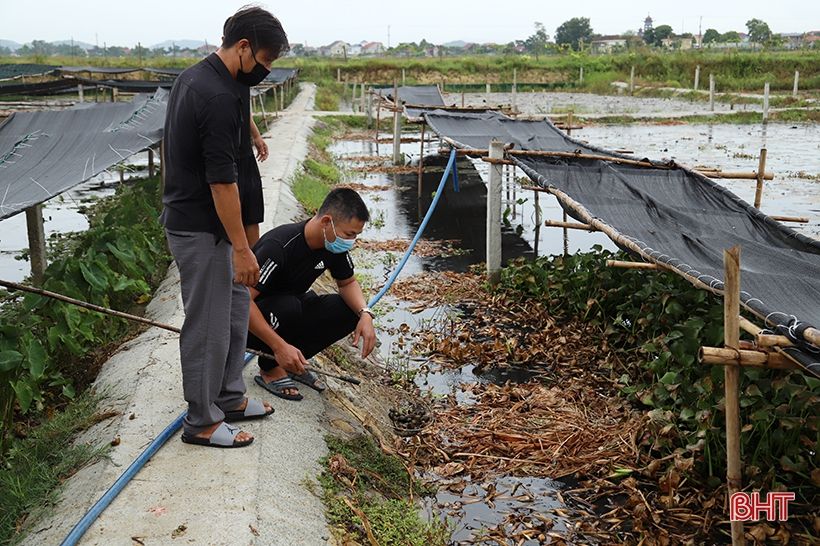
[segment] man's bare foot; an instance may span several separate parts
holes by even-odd
[[[195,435],[195,437],[206,439],[210,439],[211,436],[214,432],[223,422],[218,422],[213,425],[209,427],[201,432]],[[245,431],[240,431],[234,441],[243,442],[253,439],[254,437],[253,435]]]
[[[260,369],[260,375],[266,383],[268,383],[288,377],[287,371],[280,366],[278,366],[268,371]],[[282,390],[283,394],[290,396],[297,396],[300,394],[298,388],[287,388]]]
[[[243,412],[247,407],[248,402],[248,398],[245,398],[241,404],[236,408],[235,407],[233,411],[239,411]],[[269,402],[265,401],[261,401],[264,407],[266,412],[269,412],[272,408],[272,407]]]

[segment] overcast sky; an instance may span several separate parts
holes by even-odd
[[[426,39],[437,44],[455,40],[504,43],[532,35],[534,22],[543,22],[551,38],[561,22],[576,16],[589,18],[594,32],[602,34],[614,34],[639,28],[648,13],[653,17],[655,25],[668,24],[677,32],[697,32],[701,16],[703,30],[712,27],[722,32],[733,30],[744,31],[747,19],[758,18],[766,21],[774,32],[797,32],[820,29],[820,2],[808,0],[734,0],[636,1],[596,0],[561,2],[545,0],[490,1],[484,0],[418,0],[401,2],[391,1],[292,0],[285,2],[259,2],[280,18],[291,41],[317,46],[339,39],[351,42],[366,40],[387,42],[389,25],[391,44]],[[87,0],[72,2],[65,0],[0,0],[0,38],[25,43],[35,39],[54,41],[71,38],[90,43],[131,46],[139,42],[147,46],[167,40],[193,39],[217,43],[224,20],[247,1],[221,0],[142,0],[138,2]]]

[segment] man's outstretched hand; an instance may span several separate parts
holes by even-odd
[[[353,335],[353,344],[358,347],[360,337],[362,340],[362,358],[366,358],[371,353],[375,346],[376,342],[376,335],[373,323],[373,318],[367,313],[362,313]]]
[[[274,354],[277,363],[287,371],[297,375],[305,374],[305,366],[309,364],[300,350],[292,345],[285,343],[275,349]]]

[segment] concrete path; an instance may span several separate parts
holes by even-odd
[[[274,417],[244,426],[257,437],[250,447],[233,450],[212,449],[182,444],[177,433],[151,460],[85,534],[82,545],[174,544],[231,545],[326,544],[330,536],[320,500],[307,490],[320,470],[318,461],[325,453],[324,398],[310,389],[302,389],[306,399],[297,403],[277,399],[252,383],[257,367],[252,363],[244,370],[249,395],[269,400],[276,409]],[[100,411],[113,410],[121,413],[86,432],[78,441],[96,443],[118,439],[120,443],[111,449],[110,458],[84,469],[68,480],[56,508],[33,529],[24,544],[58,544],[80,518],[156,435],[184,410],[177,338],[174,334],[152,328],[123,346],[104,366],[95,384],[106,400]],[[307,140],[314,122],[312,112],[316,86],[305,83],[290,107],[272,125],[266,137],[271,157],[261,166],[267,215],[261,231],[298,218],[302,213],[286,182],[307,154]],[[148,317],[180,327],[183,317],[177,269],[173,265],[146,312]]]

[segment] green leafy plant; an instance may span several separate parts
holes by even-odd
[[[621,392],[651,416],[650,434],[642,439],[645,447],[663,456],[682,448],[695,452],[698,473],[714,486],[725,473],[725,441],[723,405],[723,370],[720,366],[707,367],[697,362],[698,347],[723,345],[722,300],[673,274],[605,267],[605,260],[625,258],[596,246],[594,252],[515,261],[502,271],[501,289],[519,297],[544,299],[550,313],[558,318],[578,318],[597,325],[608,345],[624,355],[625,369],[609,370],[618,380]],[[769,489],[784,485],[810,499],[817,487],[810,482],[820,473],[816,454],[820,448],[820,418],[816,409],[820,400],[820,381],[797,372],[761,370],[744,370],[742,377],[742,441],[747,477],[754,487]]]

